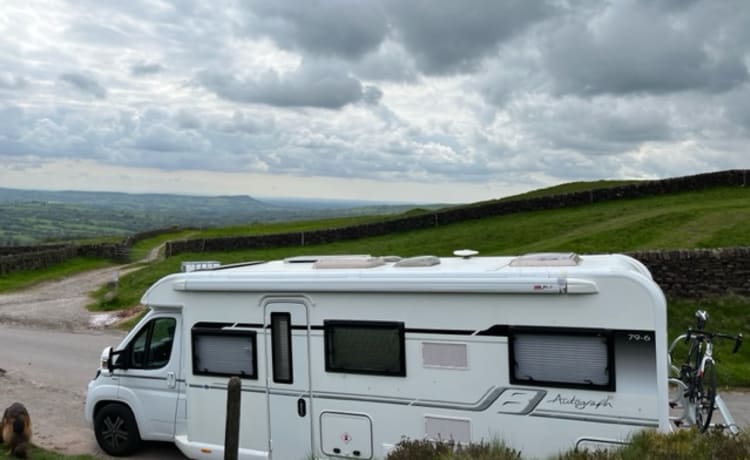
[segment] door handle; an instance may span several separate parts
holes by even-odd
[[[176,376],[174,372],[168,372],[166,375],[167,388],[174,388],[176,385]]]
[[[299,398],[297,402],[297,410],[299,417],[305,417],[306,415],[306,402],[303,398]]]

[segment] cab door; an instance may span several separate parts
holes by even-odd
[[[132,409],[138,423],[138,427],[141,438],[152,440],[173,440],[175,432],[175,421],[178,397],[182,389],[180,332],[181,328],[181,316],[177,314],[155,316],[142,326],[122,351],[117,352],[117,358],[113,364],[113,375],[119,378],[118,399],[125,401]]]
[[[272,299],[264,302],[264,320],[269,428],[269,448],[272,460],[283,460],[299,458],[312,458],[314,453],[313,430],[313,413],[311,393],[311,379],[309,359],[309,303],[304,299],[293,299]]]

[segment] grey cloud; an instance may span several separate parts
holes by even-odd
[[[313,54],[351,58],[361,56],[377,47],[385,38],[387,31],[387,23],[381,4],[373,1],[321,0],[313,2],[291,0],[259,1],[242,2],[249,9],[246,27],[246,32],[252,35],[267,35],[282,47],[289,49],[300,49]]]
[[[17,90],[26,88],[28,85],[28,80],[24,77],[19,76],[8,72],[0,72],[0,89]]]
[[[193,113],[184,109],[180,109],[175,117],[175,121],[176,121],[180,129],[189,130],[199,130],[202,128],[203,124],[199,118]]]
[[[588,156],[617,155],[631,151],[648,142],[661,142],[670,140],[675,135],[670,123],[669,107],[659,107],[658,102],[641,100],[622,103],[607,97],[591,101],[575,98],[567,98],[541,104],[531,104],[520,107],[511,113],[528,138],[530,149],[534,142],[545,149],[574,151]]]
[[[559,92],[590,95],[610,93],[615,94],[650,93],[659,94],[689,90],[716,92],[725,91],[748,80],[748,72],[743,60],[743,47],[734,42],[724,43],[722,36],[730,32],[740,32],[742,27],[732,22],[732,11],[725,11],[721,17],[729,21],[724,30],[714,24],[704,24],[707,15],[720,13],[704,11],[702,3],[667,14],[655,7],[660,3],[639,4],[632,2],[617,2],[593,16],[577,15],[557,30],[549,31],[543,50],[546,65]],[[708,2],[709,7],[723,2]]]
[[[450,0],[414,0],[410,1],[394,0],[386,0],[389,16],[394,26],[396,34],[415,58],[421,70],[429,74],[446,74],[472,71],[476,69],[482,59],[496,54],[500,43],[527,29],[530,25],[547,17],[555,11],[546,1],[536,0],[513,0],[507,1],[485,0],[466,2]]]
[[[104,99],[107,95],[107,90],[98,83],[94,78],[78,73],[63,73],[59,78],[81,92],[92,96],[99,99]]]
[[[725,115],[730,122],[739,126],[746,134],[750,134],[750,84],[748,84],[743,87],[739,88],[735,91],[727,94],[723,106],[726,107],[726,111]]]
[[[140,62],[134,63],[131,67],[131,74],[135,76],[151,75],[160,73],[165,69],[162,65],[158,63],[146,62]]]
[[[199,134],[181,132],[163,124],[142,126],[142,131],[133,139],[132,146],[137,149],[155,152],[168,153],[187,153],[197,151],[203,151],[208,148],[208,144]]]
[[[128,35],[117,29],[109,26],[98,23],[94,23],[78,20],[67,29],[66,36],[83,43],[96,43],[99,45],[106,45],[115,47],[126,46],[130,41]]]
[[[364,98],[364,91],[360,82],[334,66],[329,66],[322,64],[304,64],[296,71],[284,74],[269,71],[255,78],[250,77],[240,78],[225,73],[205,71],[200,72],[197,77],[199,83],[222,98],[235,102],[258,103],[281,107],[314,107],[330,109],[338,109],[348,104],[359,102]]]
[[[391,40],[385,40],[377,50],[367,54],[355,62],[351,63],[353,72],[360,77],[369,80],[405,82],[414,83],[418,77],[418,73],[416,65],[412,59],[401,45]]]
[[[220,132],[231,134],[255,134],[272,132],[275,128],[275,122],[273,119],[259,118],[247,115],[237,109],[230,120],[223,120],[215,124],[214,129]]]
[[[363,90],[362,98],[364,102],[370,105],[376,105],[381,101],[384,92],[377,87],[373,86],[365,86]]]

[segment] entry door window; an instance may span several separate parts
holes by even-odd
[[[136,369],[157,369],[166,366],[170,359],[176,325],[176,321],[174,318],[165,317],[152,320],[138,333],[131,343],[129,359],[129,367]]]

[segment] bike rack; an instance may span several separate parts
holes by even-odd
[[[728,428],[733,435],[737,435],[740,431],[740,430],[734,419],[731,414],[728,407],[724,401],[718,393],[715,397],[715,405],[719,410],[725,423],[722,427]]]
[[[668,357],[668,373],[675,376],[669,378],[670,385],[675,385],[678,389],[678,396],[674,401],[670,401],[670,408],[680,407],[681,412],[680,416],[669,416],[672,426],[679,428],[694,425],[695,421],[692,408],[682,393],[686,387],[684,383],[676,377],[679,373],[679,369],[671,363],[671,354],[676,344],[683,340],[687,336],[683,334],[676,338],[669,348]],[[723,424],[711,424],[711,427],[727,429],[734,435],[738,434],[740,430],[726,403],[717,391],[715,398],[715,411],[718,410],[722,417],[724,422]]]

